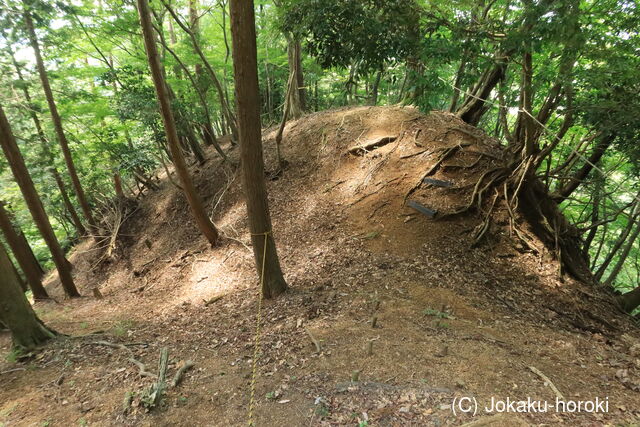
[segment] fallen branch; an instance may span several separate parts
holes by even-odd
[[[187,360],[177,371],[171,384],[171,387],[176,387],[180,383],[185,372],[194,366],[194,362]]]
[[[152,378],[157,378],[155,374],[148,372],[144,364],[133,357],[133,353],[126,345],[122,344],[117,344],[106,341],[96,341],[91,344],[97,345],[104,346],[112,348],[124,350],[129,353],[130,357],[127,360],[137,366],[139,370],[139,375],[142,376]]]
[[[548,377],[543,373],[539,370],[533,366],[529,366],[529,369],[534,373],[544,380],[547,385],[553,390],[556,395],[560,400],[564,400],[564,396],[562,394]]]

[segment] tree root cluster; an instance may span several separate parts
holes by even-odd
[[[539,247],[534,236],[560,261],[559,277],[566,273],[581,281],[588,283],[594,282],[588,265],[588,261],[581,250],[580,238],[577,229],[570,225],[535,174],[535,156],[502,162],[502,164],[484,171],[473,184],[463,187],[445,188],[446,192],[473,187],[471,194],[464,206],[451,212],[437,214],[438,219],[464,214],[473,209],[481,214],[482,222],[474,229],[472,246],[477,246],[483,241],[491,227],[492,220],[498,207],[504,207],[508,215],[510,234],[516,237],[530,251],[540,253],[544,248]],[[420,179],[405,195],[404,202],[424,183],[425,178],[448,166],[444,166],[443,162],[470,144],[466,143],[442,150],[436,161],[424,174]],[[469,168],[476,166],[485,155],[496,160],[496,156],[476,151],[479,157]],[[527,222],[530,232],[521,225]],[[461,169],[467,167],[460,164]]]

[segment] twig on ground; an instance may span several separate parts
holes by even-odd
[[[534,373],[544,380],[547,385],[549,386],[559,399],[564,400],[564,396],[562,394],[548,377],[543,373],[539,370],[533,366],[529,366],[529,369]]]
[[[171,387],[176,387],[180,383],[185,372],[194,366],[194,362],[187,360],[177,371],[171,384]]]

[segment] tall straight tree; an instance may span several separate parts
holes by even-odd
[[[58,112],[42,57],[30,10],[29,0],[23,0],[24,9],[23,14],[25,26],[35,58],[38,72],[46,99],[48,104],[58,141],[62,151],[70,178],[76,195],[84,215],[90,227],[94,229],[96,224],[76,170],[76,169],[62,124],[61,118]]]
[[[5,237],[18,263],[24,274],[35,299],[45,299],[49,298],[47,293],[42,284],[43,271],[24,236],[15,229],[9,214],[4,206],[4,202],[0,201],[0,229]]]
[[[46,159],[49,163],[49,170],[55,181],[59,189],[65,207],[79,236],[86,234],[86,230],[80,219],[78,214],[70,199],[65,185],[59,172],[55,166],[53,154],[51,151],[41,123],[37,113],[35,109],[31,108],[33,102],[28,88],[29,86],[23,76],[22,69],[13,52],[9,43],[6,49],[16,72],[27,106],[28,112],[33,122],[42,147],[42,151]],[[4,32],[0,32],[3,36],[6,39]]]
[[[230,4],[234,70],[236,85],[237,114],[238,120],[240,153],[243,175],[243,182],[254,255],[259,275],[263,277],[262,292],[263,298],[272,298],[286,291],[287,285],[280,266],[273,235],[264,176],[264,163],[261,138],[260,102],[256,102],[259,98],[255,17],[253,0],[232,0]]]
[[[32,349],[44,343],[55,336],[55,333],[47,328],[38,318],[27,300],[16,276],[10,260],[3,246],[0,244],[0,325],[3,324],[7,326],[11,332],[14,348],[22,351]]]
[[[57,239],[32,180],[19,149],[4,111],[0,104],[0,144],[12,171],[14,178],[18,184],[36,225],[49,248],[58,271],[61,283],[66,293],[70,298],[80,296],[71,276],[71,268]]]
[[[167,141],[175,168],[181,182],[183,191],[195,218],[198,227],[212,246],[216,244],[218,237],[218,231],[206,213],[203,205],[190,176],[181,150],[174,117],[172,112],[168,90],[164,77],[156,45],[151,18],[150,9],[147,0],[138,0],[138,8],[148,60],[164,125]]]

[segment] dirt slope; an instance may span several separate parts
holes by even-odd
[[[533,399],[555,402],[556,394],[531,367],[547,376],[567,400],[609,399],[607,414],[559,414],[554,411],[489,418],[480,412],[476,418],[507,426],[532,424],[607,425],[640,423],[638,332],[625,317],[616,314],[607,294],[558,275],[558,266],[549,255],[529,253],[509,232],[507,217],[499,213],[480,245],[472,245],[482,216],[472,213],[432,221],[404,203],[414,201],[443,215],[465,206],[479,176],[500,163],[499,144],[446,113],[423,115],[411,108],[362,107],[311,114],[286,126],[283,152],[289,167],[268,182],[275,235],[290,291],[284,297],[263,303],[254,411],[255,425],[461,425],[473,418],[451,412],[452,399],[468,396],[487,406],[492,398]],[[37,304],[42,319],[61,332],[85,337],[59,340],[34,357],[17,365],[0,361],[0,425],[247,425],[258,297],[238,173],[219,162],[211,150],[206,166],[192,169],[199,190],[207,202],[214,220],[228,238],[212,250],[198,234],[181,194],[163,177],[159,191],[146,194],[125,224],[113,259],[104,260],[93,242],[82,242],[71,257],[83,299]],[[122,406],[126,392],[141,392],[154,381],[141,377],[124,350],[97,345],[98,341],[129,344],[134,356],[155,373],[161,347],[169,348],[171,376],[185,359],[196,362],[180,386],[169,390],[163,406],[147,413],[136,398],[125,415]],[[266,167],[275,172],[273,130],[265,133]],[[429,178],[447,182],[415,187],[448,149],[455,147]],[[378,139],[381,143],[367,152],[353,148]],[[9,336],[0,334],[0,352],[8,352]],[[63,300],[54,274],[48,287]],[[90,295],[96,286],[105,297],[100,301]],[[308,333],[322,343],[319,354]]]

